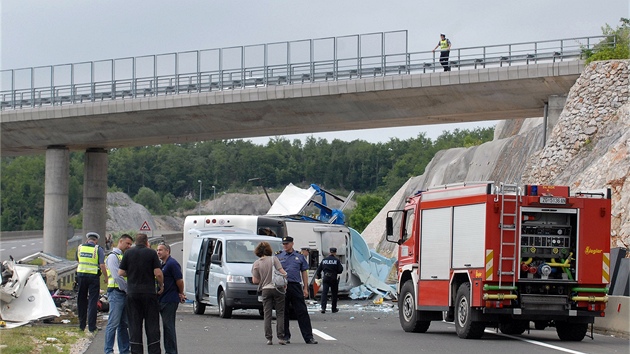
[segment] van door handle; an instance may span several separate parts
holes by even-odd
[[[471,264],[464,264],[465,267],[471,267]]]
[[[439,278],[435,275],[432,275],[431,277],[432,279],[436,279]]]

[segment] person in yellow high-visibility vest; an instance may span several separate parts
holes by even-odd
[[[79,245],[77,249],[76,260],[78,261],[77,276],[78,289],[77,298],[77,308],[79,320],[79,326],[80,330],[84,331],[87,325],[89,332],[93,333],[98,329],[96,325],[97,311],[97,304],[100,292],[100,288],[99,279],[102,273],[104,279],[104,283],[107,283],[107,270],[104,263],[105,257],[103,248],[98,246],[97,242],[100,237],[98,233],[89,231],[86,235],[87,241],[83,244]]]
[[[440,50],[440,63],[443,67],[445,71],[450,71],[449,58],[451,46],[451,43],[449,39],[447,39],[445,34],[441,32],[440,36],[440,40],[436,46],[433,50],[433,53],[439,46]]]
[[[126,354],[130,354],[130,341],[126,306],[127,278],[118,275],[119,265],[123,257],[123,253],[133,245],[133,238],[127,234],[122,234],[118,240],[117,246],[113,248],[112,252],[107,256],[106,261],[108,276],[108,286],[107,290],[109,305],[109,317],[105,332],[104,354],[113,354],[115,338],[117,338],[119,353]]]

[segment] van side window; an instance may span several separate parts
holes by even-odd
[[[222,260],[222,254],[223,256],[222,249],[222,242],[217,240],[214,253],[215,254],[219,255],[219,260]]]

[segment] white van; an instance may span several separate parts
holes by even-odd
[[[274,253],[282,249],[281,238],[257,235],[248,230],[231,227],[217,227],[217,228],[201,230],[191,228],[185,236],[190,239],[190,247],[187,256],[184,274],[185,294],[188,299],[194,299],[193,310],[195,314],[203,314],[207,305],[218,306],[220,318],[230,318],[234,309],[258,309],[262,316],[262,303],[258,301],[257,292],[258,285],[252,283],[252,276],[251,271],[252,265],[258,258],[254,253],[255,248],[262,240],[270,243]]]

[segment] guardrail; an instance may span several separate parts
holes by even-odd
[[[28,68],[4,70],[0,71],[0,110],[30,108],[110,100],[136,98],[284,85],[358,79],[359,78],[434,72],[442,70],[438,51],[408,52],[407,30],[330,38],[174,53]],[[581,59],[585,50],[591,50],[596,46],[616,46],[616,40],[607,44],[605,35],[564,39],[451,49],[449,61],[452,70],[464,70],[555,62]],[[393,47],[391,37],[404,36],[404,50],[391,52],[386,48]],[[284,47],[286,51],[273,51],[277,46]],[[301,61],[298,48],[303,50]]]

